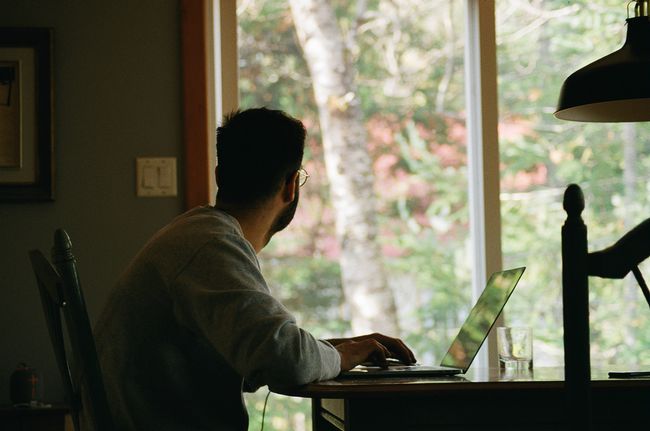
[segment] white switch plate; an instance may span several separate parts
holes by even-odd
[[[136,192],[138,197],[156,197],[177,196],[176,157],[159,157],[157,158],[136,158]]]

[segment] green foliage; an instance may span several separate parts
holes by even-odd
[[[349,323],[342,320],[339,310],[343,302],[341,284],[340,268],[337,261],[312,257],[298,257],[294,256],[280,257],[275,257],[272,250],[264,252],[261,259],[263,272],[269,282],[269,286],[274,295],[280,299],[284,305],[295,314],[301,326],[309,329],[315,336],[324,338],[338,336],[338,334],[349,332]]]
[[[577,182],[585,191],[586,209],[583,216],[588,226],[591,249],[598,249],[609,245],[649,214],[647,194],[648,135],[650,128],[645,124],[585,124],[560,121],[551,116],[564,78],[571,72],[613,51],[622,45],[625,34],[626,7],[618,1],[577,2],[504,0],[497,2],[497,25],[501,125],[525,125],[524,133],[501,134],[500,145],[502,160],[502,203],[503,249],[506,262],[526,262],[529,270],[506,310],[509,320],[534,326],[539,349],[548,363],[562,364],[561,262],[559,229],[565,216],[561,208],[562,191],[567,184]],[[650,324],[644,317],[646,306],[635,283],[617,280],[600,280],[591,278],[591,308],[592,363],[601,365],[612,363],[642,363],[646,358],[647,335]],[[524,182],[526,172],[544,172],[535,182]],[[625,147],[633,152],[631,159],[624,160]],[[623,181],[625,174],[632,178],[628,185]]]
[[[311,429],[311,425],[310,400],[301,398],[283,396],[271,393],[268,398],[265,415],[264,412],[264,405],[268,390],[264,389],[254,393],[245,393],[245,400],[249,414],[249,430],[262,430],[262,421],[264,421],[264,429],[269,430],[294,430],[303,429],[307,430]]]

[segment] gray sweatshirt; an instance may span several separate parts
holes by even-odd
[[[248,419],[242,399],[243,381],[252,390],[264,385],[280,387],[333,378],[340,372],[340,356],[333,346],[297,326],[295,319],[271,294],[261,272],[254,249],[244,237],[236,219],[211,207],[201,207],[187,212],[157,233],[138,254],[122,276],[112,292],[95,328],[97,347],[110,405],[118,430],[247,430]]]

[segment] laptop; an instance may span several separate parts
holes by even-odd
[[[341,373],[338,377],[354,377],[352,378],[391,376],[400,377],[417,376],[421,377],[434,376],[448,376],[466,373],[520,279],[526,267],[521,267],[493,273],[486,286],[449,348],[439,366],[432,366],[416,364],[408,365],[397,363],[390,363],[386,369],[376,365],[360,365],[350,370]]]

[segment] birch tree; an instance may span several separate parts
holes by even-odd
[[[371,161],[367,147],[366,132],[363,123],[359,97],[356,91],[352,66],[349,62],[343,36],[331,4],[323,0],[289,0],[296,30],[312,79],[314,93],[319,115],[331,200],[336,212],[336,232],[341,251],[340,261],[344,294],[350,310],[353,331],[360,333],[375,331],[398,335],[398,326],[395,303],[383,270],[380,246],[377,240],[378,233]]]

